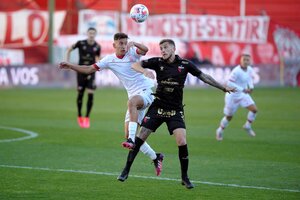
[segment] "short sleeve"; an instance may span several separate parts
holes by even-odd
[[[72,49],[75,49],[80,47],[80,41],[77,41],[76,43],[72,45]]]
[[[109,64],[109,58],[110,57],[106,56],[100,60],[94,64],[93,63],[93,67],[97,69],[97,71],[100,71],[101,70],[109,67],[108,62]]]
[[[158,69],[159,63],[159,58],[157,57],[153,57],[155,58],[146,59],[148,60],[143,60],[141,61],[141,65],[143,68],[147,68],[155,70],[157,67]]]
[[[192,74],[194,76],[199,77],[202,73],[202,71],[197,68],[199,67],[195,66],[192,62],[189,62],[188,67],[188,72]]]

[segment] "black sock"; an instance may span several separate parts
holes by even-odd
[[[140,148],[144,142],[143,140],[137,137],[135,137],[135,144],[134,148],[130,151],[129,151],[126,164],[125,169],[126,170],[129,172],[132,164],[133,163],[135,158],[138,153]]]
[[[93,97],[94,97],[93,93],[89,93],[88,96],[87,106],[87,110],[86,117],[89,117],[93,104]]]
[[[179,153],[178,151],[181,168],[181,173],[182,179],[188,177],[187,173],[188,169],[189,160],[188,157],[188,150],[187,143],[186,145],[180,146],[178,146]]]
[[[81,112],[82,106],[83,94],[84,94],[83,90],[79,90],[81,91],[78,91],[77,101],[78,115],[80,118],[82,116]]]

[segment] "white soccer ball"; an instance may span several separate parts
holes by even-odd
[[[145,5],[141,4],[136,4],[131,8],[130,12],[130,16],[135,22],[140,23],[144,22],[148,17],[149,16],[149,12],[147,7]]]

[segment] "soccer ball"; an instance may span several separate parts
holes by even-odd
[[[144,22],[148,17],[149,13],[148,9],[145,5],[141,4],[137,4],[133,6],[130,11],[130,16],[135,22],[140,23]]]

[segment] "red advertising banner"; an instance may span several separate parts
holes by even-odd
[[[269,22],[269,17],[265,16],[256,16],[234,17],[223,16],[205,15],[161,15],[149,16],[148,20],[143,23],[139,24],[133,21],[127,14],[123,14],[122,17],[122,32],[124,32],[134,36],[151,36],[175,38],[190,41],[207,41],[228,42],[251,43],[257,44],[258,43],[264,43],[267,41]]]
[[[0,12],[0,47],[23,47],[30,46],[39,45],[43,43],[47,40],[48,34],[48,19],[49,15],[47,11],[27,10],[20,10],[13,12]],[[66,11],[58,11],[54,13],[54,37],[57,37],[58,35],[65,17]]]

